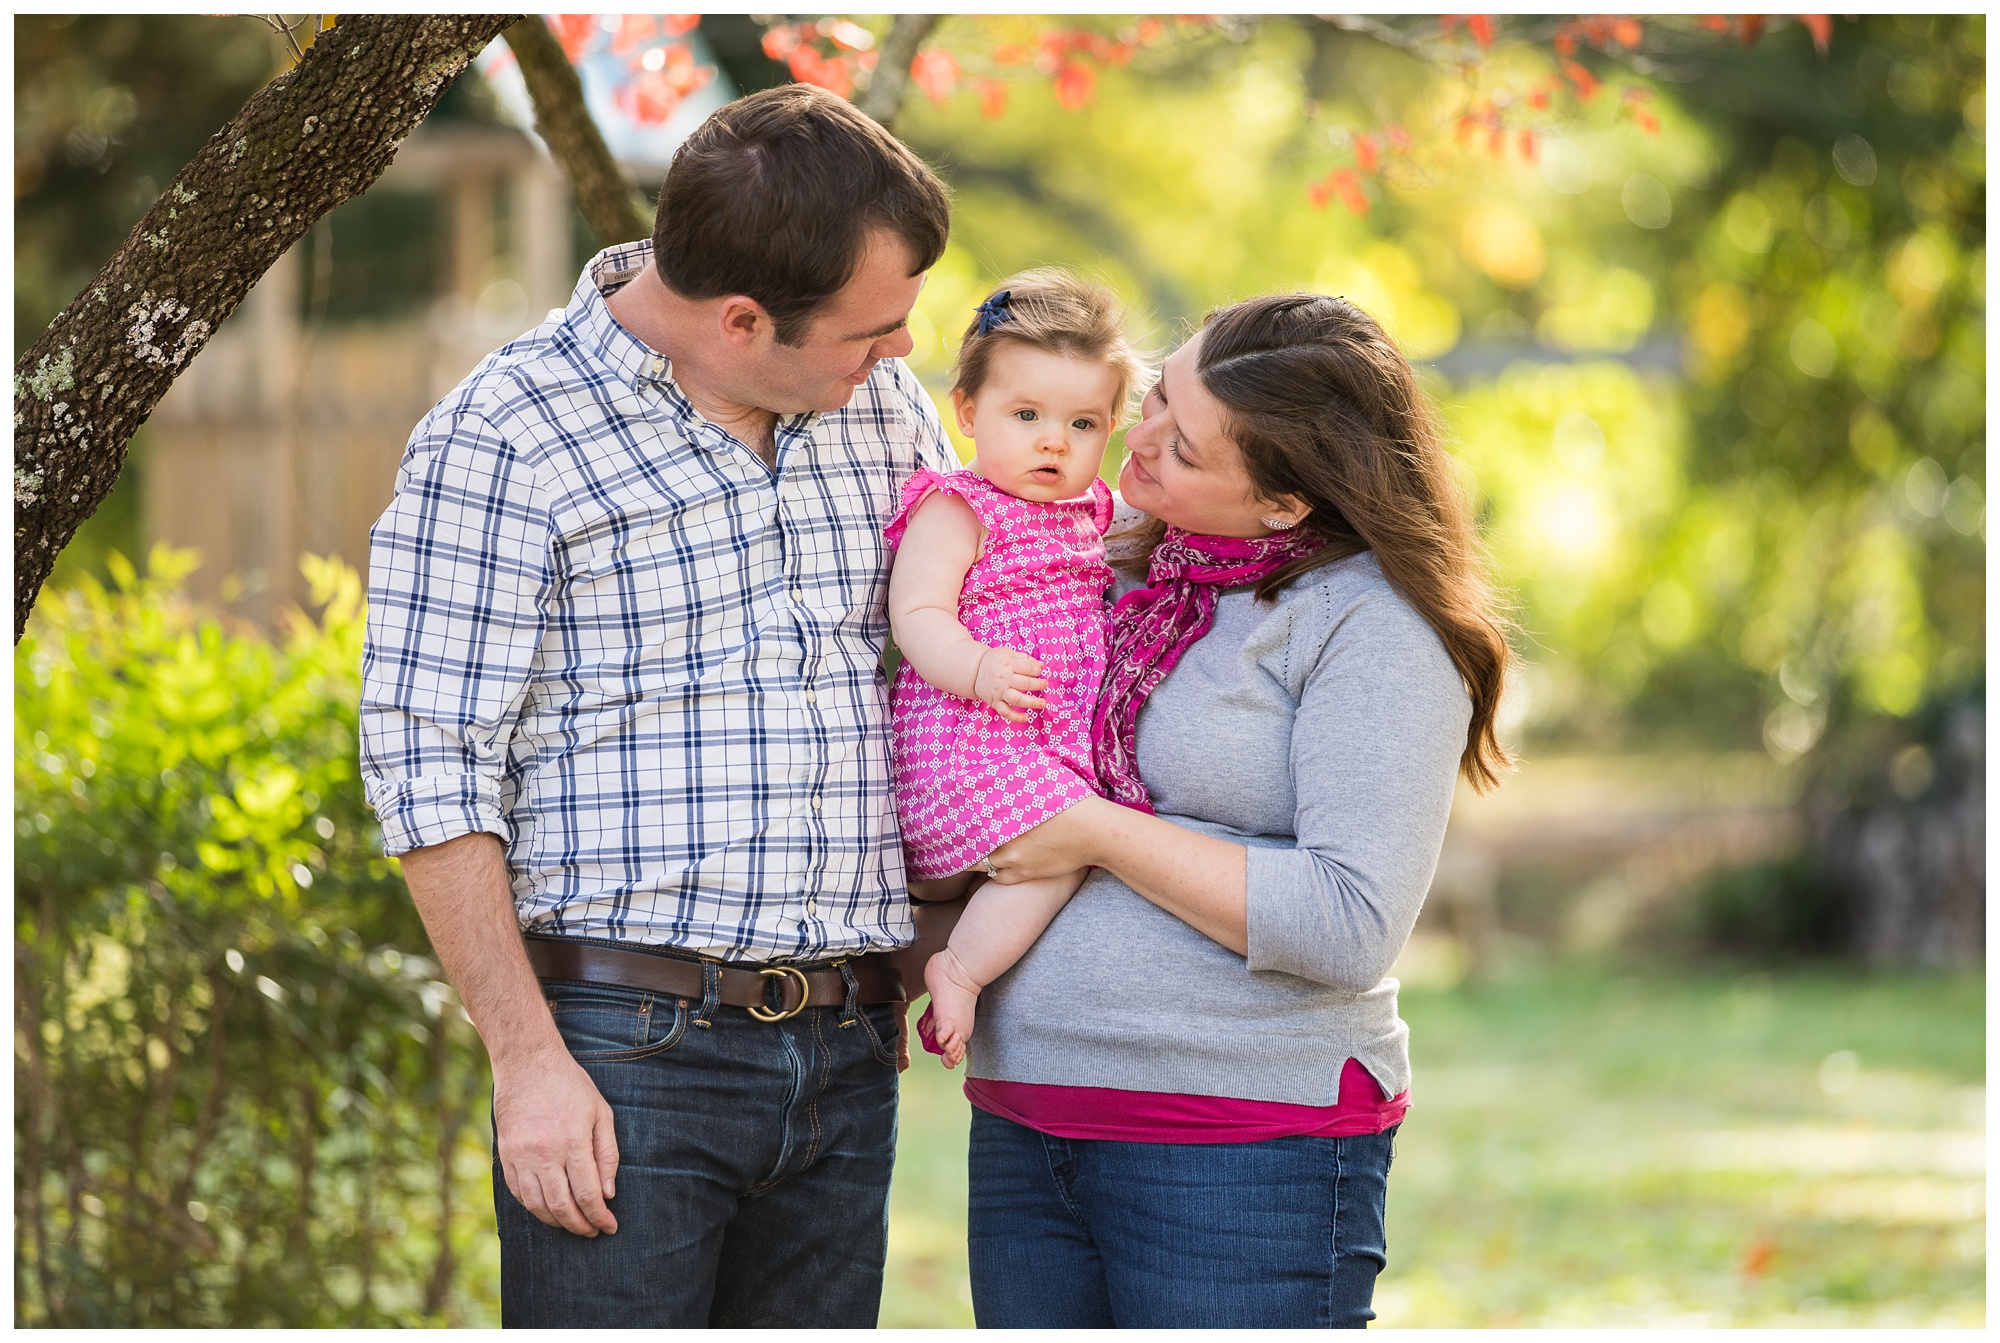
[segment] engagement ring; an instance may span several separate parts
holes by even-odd
[[[982,860],[982,866],[985,872],[990,878],[997,879],[998,874],[993,865],[990,854]]]

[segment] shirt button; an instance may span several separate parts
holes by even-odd
[[[817,811],[822,808],[822,800],[820,796],[816,794],[810,798],[810,804],[813,810]]]
[[[789,595],[790,601],[795,604],[803,606],[805,603],[805,597],[801,589],[792,589]]]
[[[655,356],[650,360],[649,368],[653,377],[657,378],[664,375],[668,366],[668,362],[664,357]]]
[[[816,703],[818,697],[816,691],[810,690],[806,690],[803,695],[804,702],[810,705]]]
[[[815,899],[808,899],[805,905],[805,912],[810,916],[816,916],[817,912],[817,904]]]

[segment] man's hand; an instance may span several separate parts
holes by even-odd
[[[617,1231],[617,1220],[605,1202],[615,1195],[615,1178],[619,1159],[611,1109],[586,1073],[565,1050],[545,1050],[505,1064],[494,1061],[496,1146],[507,1187],[524,1207],[542,1222],[588,1237]]]
[[[1046,707],[1046,702],[1037,696],[1047,688],[1041,663],[1027,654],[1005,647],[990,648],[981,656],[974,677],[974,697],[990,706],[1005,719],[1012,722],[1027,722],[1032,712]]]
[[[402,854],[401,868],[436,952],[485,1043],[493,1064],[497,1146],[504,1180],[519,1202],[541,1221],[586,1236],[615,1231],[618,1223],[604,1202],[612,1196],[618,1157],[611,1109],[564,1045],[527,958],[515,912],[504,852],[497,836],[474,832]]]

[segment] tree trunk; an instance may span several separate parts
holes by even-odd
[[[577,205],[604,247],[652,236],[651,211],[626,181],[586,108],[580,78],[542,17],[531,14],[510,26],[502,35],[515,56],[534,108],[535,128],[568,179]]]
[[[911,64],[921,43],[938,26],[940,15],[900,14],[895,17],[867,87],[857,102],[859,109],[891,131],[907,94]]]
[[[16,642],[60,550],[109,493],[124,463],[127,443],[183,368],[277,258],[325,214],[376,182],[401,143],[490,39],[518,15],[343,15],[313,43],[298,66],[260,91],[171,183],[113,257],[17,362],[15,389]]]

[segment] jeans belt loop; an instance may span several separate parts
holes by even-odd
[[[705,958],[700,961],[703,975],[703,1000],[694,1024],[704,1028],[711,1027],[713,1012],[719,1004],[720,986],[720,963]]]
[[[841,975],[845,991],[844,1014],[840,1026],[846,1028],[853,1025],[860,1019],[859,990],[858,979],[847,959],[843,959],[835,964]]]

